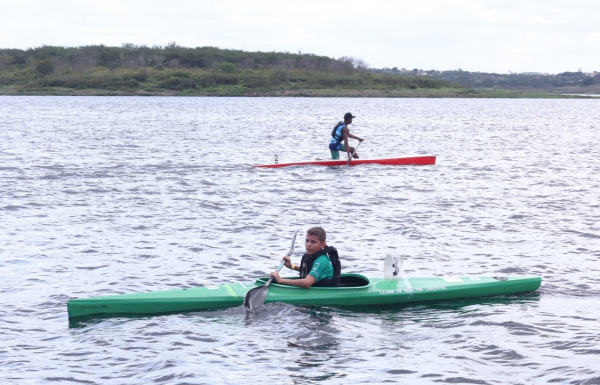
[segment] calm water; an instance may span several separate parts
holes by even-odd
[[[0,97],[0,377],[2,384],[51,383],[119,384],[354,383],[463,383],[490,384],[539,383],[600,384],[600,203],[600,100],[531,100],[170,98],[66,97]],[[272,271],[287,248],[293,230],[321,224],[328,232],[328,243],[339,248],[344,271],[380,277],[385,254],[407,254],[406,270],[410,276],[540,274],[544,281],[538,293],[497,298],[444,302],[366,312],[272,304],[248,315],[243,308],[180,315],[96,320],[69,326],[65,302],[71,298],[155,290],[251,280]],[[363,157],[414,154],[438,154],[436,166],[414,167],[361,166],[350,168],[301,167],[273,170],[255,169],[251,165],[271,162],[276,152],[281,162],[325,156],[331,127],[347,110],[357,115],[352,131],[366,139],[359,151]]]

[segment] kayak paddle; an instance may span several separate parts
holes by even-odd
[[[244,301],[244,305],[247,309],[251,310],[257,307],[264,305],[266,298],[268,294],[268,288],[270,284],[273,279],[272,275],[267,281],[264,286],[260,287],[254,288],[247,292]],[[293,254],[294,250],[295,241],[299,230],[295,230],[292,240],[291,247],[287,255],[290,256]],[[277,274],[281,270],[286,260],[282,259],[276,270]]]
[[[348,161],[347,166],[349,166],[352,158],[355,153],[356,155],[356,152],[358,148],[362,142],[363,141],[360,141],[354,150],[354,151],[350,157],[349,157]]]

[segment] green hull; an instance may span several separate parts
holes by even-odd
[[[541,284],[541,277],[534,276],[497,278],[487,277],[440,277],[392,279],[367,278],[358,274],[343,274],[340,288],[314,288],[306,289],[276,284],[270,285],[266,303],[279,302],[297,305],[315,305],[340,307],[390,305],[418,302],[512,294],[537,290]],[[154,292],[120,295],[70,300],[67,304],[69,318],[90,316],[148,315],[242,306],[246,294],[250,289],[263,285],[266,279],[262,278],[250,283],[241,283]]]

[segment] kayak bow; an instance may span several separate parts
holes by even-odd
[[[279,284],[271,284],[265,303],[280,302],[296,305],[309,305],[343,307],[366,307],[381,305],[403,304],[417,302],[504,295],[538,290],[541,283],[541,277],[534,276],[514,277],[444,277],[410,278],[403,280],[391,279],[368,278],[358,274],[342,274],[340,287],[315,287],[307,289]],[[70,300],[67,304],[69,318],[91,316],[150,315],[242,306],[246,293],[253,288],[263,286],[268,278],[261,278],[252,283],[240,283],[197,287],[186,289],[108,296]]]

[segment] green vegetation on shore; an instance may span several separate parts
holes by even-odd
[[[280,52],[250,52],[209,47],[187,48],[173,43],[163,47],[159,46],[150,47],[125,44],[121,47],[108,47],[101,45],[77,47],[62,47],[44,46],[28,50],[0,49],[0,94],[9,95],[177,95],[200,96],[296,96],[349,97],[557,97],[547,93],[473,89],[443,79],[427,76],[401,76],[385,73],[374,73],[364,62],[348,57],[336,59],[311,54]]]
[[[544,92],[527,91],[466,89],[449,87],[444,87],[437,89],[419,88],[421,89],[399,88],[386,90],[382,89],[323,88],[315,89],[289,89],[277,88],[261,90],[246,90],[233,86],[219,86],[200,90],[170,91],[151,91],[131,89],[98,89],[92,88],[80,89],[59,87],[19,88],[12,86],[0,86],[0,95],[27,95],[50,96],[248,96],[283,97],[369,97],[392,98],[539,98],[579,98],[581,96],[561,95]]]
[[[440,79],[416,77],[401,77],[371,73],[362,61],[347,57],[338,59],[301,53],[253,52],[220,49],[211,47],[187,48],[171,44],[164,47],[149,47],[126,44],[121,47],[92,46],[78,47],[56,47],[46,46],[25,50],[5,49],[0,51],[0,94],[55,95],[208,95],[231,96],[288,95],[341,95],[381,94],[399,90],[463,88]]]
[[[435,79],[410,78],[378,75],[353,71],[344,73],[320,71],[290,70],[280,68],[266,69],[253,69],[224,71],[219,67],[209,70],[193,68],[166,68],[144,67],[135,69],[98,67],[88,72],[66,71],[60,74],[53,73],[43,76],[27,68],[10,71],[0,72],[0,85],[2,93],[21,94],[111,94],[138,95],[230,95],[235,96],[250,95],[261,95],[313,93],[323,90],[336,90],[342,94],[370,90],[380,92],[392,91],[400,89],[436,89],[448,86],[446,82]]]
[[[385,68],[381,69],[371,69],[372,72],[380,74],[392,74],[398,76],[425,76],[463,85],[468,88],[482,90],[514,90],[538,93],[573,94],[600,94],[600,74],[596,71],[585,73],[580,70],[576,72],[565,72],[554,74],[529,72],[525,73],[513,73],[503,74],[465,71],[461,70],[442,71],[432,70],[425,71],[417,69],[410,70],[393,68],[394,69]]]

